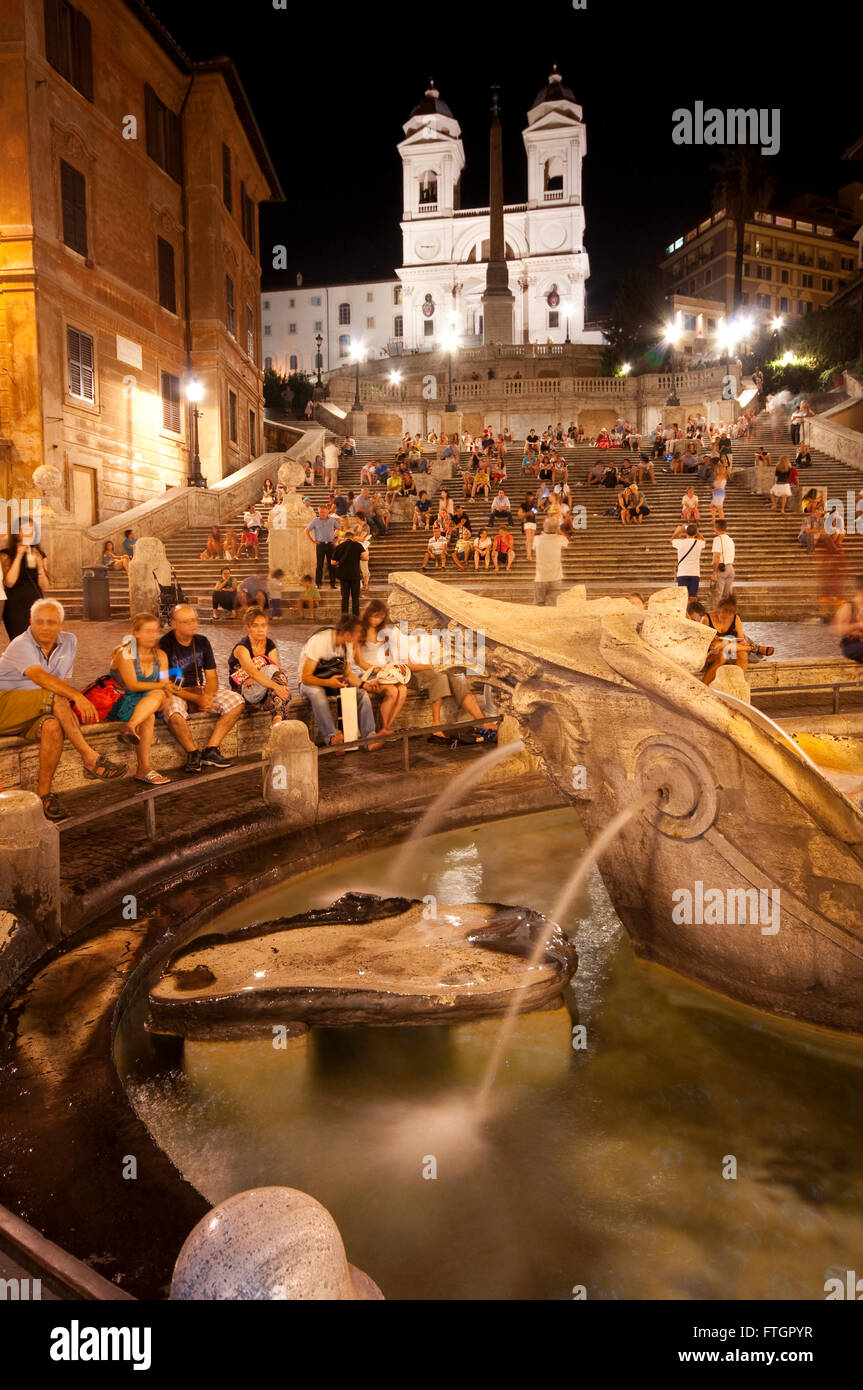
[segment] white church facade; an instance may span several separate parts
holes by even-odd
[[[316,368],[316,335],[320,333],[323,371],[347,365],[357,349],[367,358],[434,350],[454,340],[463,346],[479,346],[483,340],[482,304],[490,237],[489,210],[460,208],[461,177],[465,161],[460,125],[432,85],[403,126],[404,138],[398,146],[403,168],[403,263],[391,281],[294,289],[263,294],[263,358],[282,371],[302,370],[313,376]],[[602,333],[585,330],[585,289],[590,267],[584,245],[585,220],[582,199],[582,164],[586,151],[586,134],[580,106],[555,69],[533,102],[522,134],[527,160],[527,201],[504,207],[504,236],[510,289],[513,295],[513,343],[603,343]]]

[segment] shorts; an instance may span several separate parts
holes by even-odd
[[[779,496],[790,497],[792,494],[792,489],[790,484],[786,483],[774,483],[771,489],[771,493],[775,496]]]
[[[421,671],[416,673],[420,688],[426,691],[431,702],[439,700],[452,696],[460,707],[466,695],[470,692],[470,685],[465,675],[457,672],[449,672]]]
[[[677,576],[677,585],[686,588],[690,599],[697,598],[700,581],[700,576],[695,575]]]
[[[227,689],[219,688],[213,693],[213,703],[209,712],[221,715],[243,706],[245,702],[241,694]],[[165,708],[158,713],[159,718],[167,720],[175,715],[179,715],[184,718],[188,718],[190,708],[183,699],[178,696],[172,696]]]
[[[32,690],[8,690],[0,691],[0,736],[5,737],[19,736],[34,741],[39,741],[43,720],[52,715],[54,697],[52,692],[40,688]]]

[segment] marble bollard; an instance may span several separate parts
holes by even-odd
[[[130,614],[145,613],[160,614],[160,585],[169,585],[171,581],[171,566],[168,560],[163,542],[158,537],[142,536],[136,541],[132,559],[128,571]]]
[[[318,808],[318,756],[306,725],[300,721],[286,719],[272,729],[263,752],[263,796],[266,803],[278,808],[293,827],[311,825],[316,821]]]
[[[55,825],[45,819],[40,798],[31,792],[14,789],[0,793],[0,995],[13,984],[21,973],[59,941],[61,934],[60,907],[59,832]]]
[[[216,1205],[193,1229],[181,1249],[174,1268],[170,1294],[171,1301],[347,1301],[382,1300],[384,1296],[373,1280],[348,1262],[339,1230],[332,1216],[318,1201],[302,1191],[285,1187],[264,1187],[241,1192]]]

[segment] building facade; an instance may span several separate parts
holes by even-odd
[[[744,308],[757,321],[779,316],[792,320],[829,304],[842,285],[853,275],[857,260],[852,209],[857,196],[856,184],[841,190],[837,202],[827,205],[813,198],[800,199],[783,212],[756,212],[745,230],[742,292]],[[667,293],[716,301],[728,315],[734,309],[734,270],[736,239],[734,224],[719,210],[679,237],[667,248],[661,267]]]
[[[405,137],[398,146],[403,168],[402,261],[392,280],[273,292],[263,295],[264,357],[280,370],[316,371],[317,334],[322,334],[322,370],[333,370],[349,363],[356,348],[367,358],[436,350],[453,335],[466,348],[483,342],[482,303],[490,239],[489,208],[461,209],[460,188],[465,158],[460,126],[437,90],[431,86],[403,126]],[[586,134],[581,107],[555,70],[535,98],[522,136],[527,160],[528,201],[504,207],[504,230],[510,290],[514,293],[513,340],[519,343],[603,343],[601,332],[585,329],[585,288],[590,266],[584,246],[585,221],[582,200],[582,162],[586,153]]]
[[[283,196],[238,77],[229,60],[194,64],[139,0],[14,0],[0,16],[0,436],[5,440],[4,497],[31,492],[34,468],[52,462],[62,473],[66,505],[83,525],[93,525],[184,482],[190,470],[190,413],[185,388],[194,379],[201,390],[199,428],[202,471],[210,482],[227,475],[260,452],[262,411],[257,205],[261,200]]]
[[[298,370],[315,377],[320,353],[322,371],[332,370],[350,362],[354,345],[361,345],[368,360],[403,350],[402,289],[400,281],[395,279],[334,286],[299,286],[291,290],[264,294],[262,298],[263,349],[264,365],[287,375]]]

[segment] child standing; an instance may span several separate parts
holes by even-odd
[[[276,569],[269,576],[267,589],[272,618],[281,618],[282,613],[283,569]]]
[[[320,597],[320,591],[314,582],[311,574],[306,574],[301,577],[302,590],[297,602],[300,616],[304,617],[307,611],[309,617],[314,620],[315,603]]]

